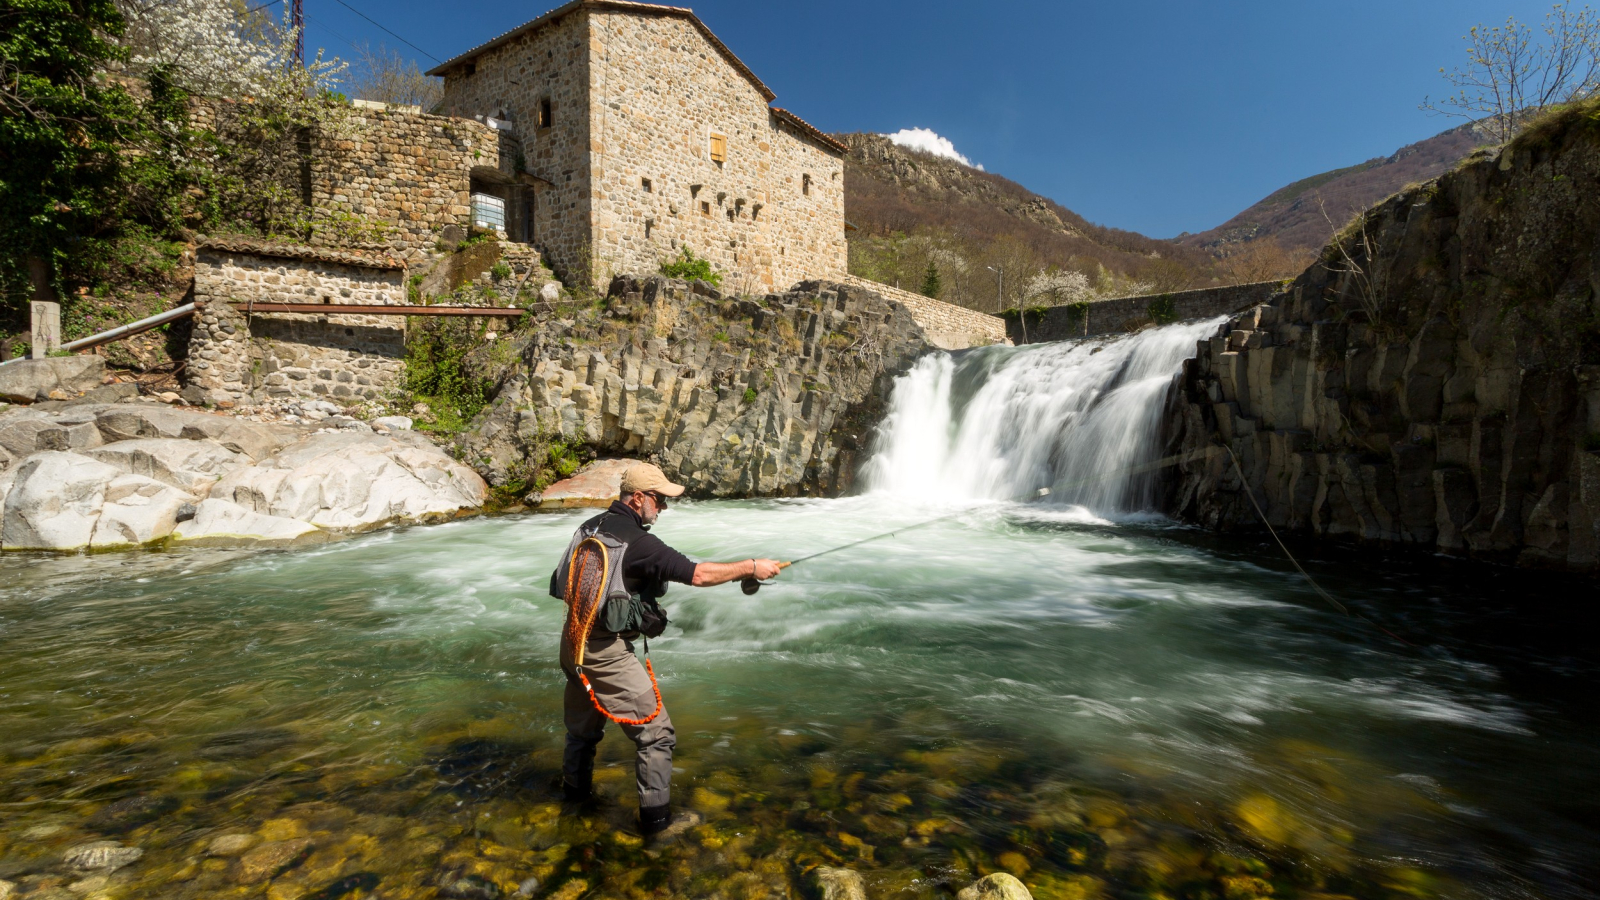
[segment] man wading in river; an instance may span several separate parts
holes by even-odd
[[[657,466],[639,462],[624,472],[619,497],[606,512],[581,524],[552,578],[550,593],[568,603],[568,613],[561,646],[561,663],[567,677],[563,712],[567,731],[563,771],[563,793],[568,801],[584,801],[590,798],[596,746],[603,736],[606,718],[617,722],[637,746],[636,768],[641,828],[647,836],[657,834],[671,825],[670,782],[675,732],[655,682],[654,672],[635,657],[634,639],[656,637],[665,629],[666,619],[657,602],[671,581],[698,586],[711,586],[744,579],[769,580],[779,573],[779,562],[765,558],[726,563],[695,563],[647,532],[671,498],[682,495],[684,487],[671,483]]]

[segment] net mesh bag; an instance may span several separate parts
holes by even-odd
[[[647,649],[644,663],[655,698],[655,709],[647,717],[631,718],[615,715],[604,707],[582,667],[586,644],[607,592],[610,557],[608,548],[600,541],[591,537],[580,542],[573,552],[569,565],[564,601],[568,611],[564,634],[573,650],[576,672],[595,708],[607,718],[622,725],[645,725],[659,715],[664,705]]]

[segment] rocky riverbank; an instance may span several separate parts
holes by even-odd
[[[1420,546],[1442,552],[1587,572],[1600,571],[1600,250],[1600,132],[1592,103],[1539,122],[1499,153],[1480,153],[1455,171],[1382,202],[1343,232],[1287,292],[1231,320],[1188,362],[1169,409],[1171,447],[1190,454],[1173,484],[1168,507],[1184,518],[1222,529],[1259,527],[1246,487],[1274,527],[1324,536]],[[1242,482],[1228,454],[1194,452],[1218,444],[1231,448],[1243,471]]]
[[[460,441],[460,457],[473,463],[497,487],[531,481],[551,440],[583,444],[596,452],[650,459],[698,497],[732,497],[844,493],[848,488],[896,377],[932,345],[906,308],[860,286],[808,281],[787,292],[756,299],[725,296],[706,283],[655,279],[616,278],[597,308],[548,322],[520,337],[513,364],[498,373],[496,398]]]
[[[60,398],[0,411],[0,545],[5,550],[119,549],[157,545],[295,546],[392,524],[446,519],[480,508],[488,493],[482,478],[409,429],[407,419],[378,420],[376,427],[350,418],[313,412],[316,422],[262,422],[201,410],[175,407],[138,395],[132,385],[97,385],[104,366],[97,357],[72,357],[9,365],[11,380],[20,383],[29,377]]]

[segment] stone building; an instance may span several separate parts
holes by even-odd
[[[598,283],[614,273],[648,273],[685,246],[732,276],[726,287],[749,294],[782,289],[802,279],[837,277],[846,272],[843,169],[845,147],[786,110],[770,105],[776,96],[688,9],[616,0],[575,0],[429,70],[444,79],[443,114],[509,126],[520,142],[508,167],[490,162],[473,175],[474,216],[501,217],[508,235],[538,245],[554,269],[569,279],[583,272]]]

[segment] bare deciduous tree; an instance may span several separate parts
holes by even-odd
[[[1565,0],[1545,16],[1544,39],[1538,41],[1532,28],[1512,17],[1499,27],[1474,26],[1464,38],[1468,43],[1468,66],[1441,72],[1456,92],[1436,102],[1426,97],[1420,108],[1439,114],[1470,119],[1484,119],[1483,127],[1498,144],[1509,140],[1532,112],[1591,96],[1600,86],[1600,20],[1587,5],[1575,12]]]
[[[1282,246],[1276,239],[1269,237],[1231,246],[1223,253],[1218,265],[1219,274],[1231,283],[1243,284],[1292,277],[1305,269],[1314,257],[1309,251],[1292,251]]]
[[[426,112],[432,110],[442,100],[442,84],[440,79],[423,74],[415,61],[381,45],[375,53],[364,43],[357,51],[357,61],[350,83],[350,96],[361,99],[401,105],[418,105]]]

